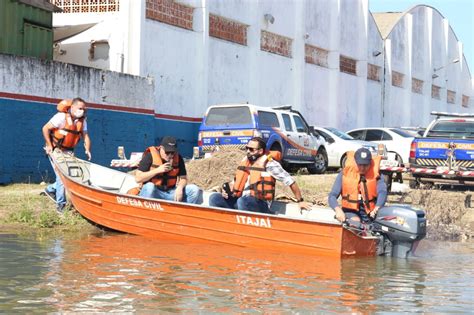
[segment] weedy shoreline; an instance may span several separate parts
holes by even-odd
[[[39,195],[46,186],[41,184],[13,184],[0,187],[0,230],[7,230],[11,232],[29,230],[54,230],[54,233],[60,233],[83,232],[84,230],[97,231],[98,229],[81,216],[71,205],[67,207],[65,213],[61,215],[55,211],[55,205],[48,197]],[[433,189],[416,189],[406,193],[389,195],[387,204],[408,204],[426,211],[427,223],[427,238],[433,240],[465,241],[474,239],[474,210],[469,203],[471,192],[445,191]],[[295,178],[302,190],[305,199],[320,205],[325,205],[328,193],[332,185],[334,176],[330,175],[319,176],[309,175],[296,175]],[[278,185],[277,194],[281,196],[293,196],[289,188]]]

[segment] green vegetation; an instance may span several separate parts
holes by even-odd
[[[68,206],[64,214],[60,215],[55,210],[55,205],[48,197],[39,195],[45,186],[30,184],[16,184],[0,187],[0,223],[5,224],[19,224],[23,226],[38,228],[57,228],[80,229],[90,224],[86,220],[81,217],[73,208]]]

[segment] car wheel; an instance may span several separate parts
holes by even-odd
[[[327,154],[324,148],[320,148],[318,151],[317,155],[315,156],[315,160],[314,164],[307,166],[307,169],[310,174],[322,174],[326,172],[328,165],[328,159]]]
[[[404,165],[402,157],[400,155],[396,154],[396,159],[399,164],[399,166],[403,166]]]
[[[420,187],[420,181],[416,178],[414,179],[410,179],[409,182],[409,187],[412,189],[416,189]]]

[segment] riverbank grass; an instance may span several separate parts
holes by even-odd
[[[40,195],[45,186],[34,184],[14,184],[0,187],[0,222],[4,224],[20,224],[32,227],[43,228],[65,227],[79,229],[84,226],[88,225],[87,221],[80,216],[72,207],[68,206],[64,214],[58,214],[55,210],[55,203],[51,201],[48,197]]]

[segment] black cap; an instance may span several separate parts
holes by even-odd
[[[371,162],[372,157],[371,153],[368,149],[364,148],[359,148],[355,153],[355,155],[354,155],[356,163],[360,165],[369,165]]]
[[[164,136],[161,142],[161,147],[162,145],[165,151],[166,152],[176,152],[177,150],[177,142],[175,138],[170,136]]]

